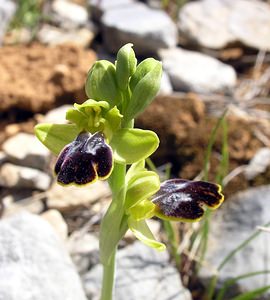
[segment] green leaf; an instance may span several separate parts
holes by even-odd
[[[121,90],[125,90],[127,88],[129,81],[130,76],[132,76],[136,70],[137,60],[135,56],[134,50],[132,48],[133,44],[129,43],[125,45],[118,51],[117,55],[116,72],[117,83],[119,87]]]
[[[145,244],[159,251],[163,251],[167,248],[166,247],[164,244],[157,241],[155,239],[145,220],[137,221],[135,220],[131,217],[129,217],[128,220],[128,225],[131,230],[138,239]]]
[[[157,136],[154,132],[148,130],[136,129],[130,129],[124,128],[117,131],[114,135],[112,139],[110,144],[114,151],[114,158],[117,162],[125,164],[131,164],[137,162],[146,158],[152,154],[158,147],[159,143],[159,140]]]
[[[257,289],[251,290],[253,291],[246,292],[238,296],[231,299],[232,300],[251,300],[255,299],[255,298],[260,296],[267,292],[269,289],[270,291],[270,287],[269,285]]]
[[[107,101],[110,105],[112,107],[118,104],[121,100],[121,95],[119,90],[117,86],[115,66],[110,62],[105,60],[101,60],[96,62],[90,70],[87,76],[85,87],[85,91],[87,96],[92,99],[99,101]]]
[[[130,87],[132,94],[131,98],[124,114],[127,121],[131,120],[139,114],[144,111],[144,110],[151,102],[154,98],[158,92],[160,88],[160,84],[162,73],[162,66],[160,62],[152,58],[148,58],[139,64],[134,74],[130,80]]]
[[[35,133],[38,139],[51,151],[55,154],[58,155],[63,148],[68,144],[74,140],[79,133],[80,131],[76,125],[72,124],[52,124],[42,123],[44,124],[39,124],[35,126]]]
[[[127,188],[125,204],[126,209],[127,209],[135,205],[141,201],[148,198],[153,195],[159,190],[160,186],[160,182],[159,177],[155,172],[151,171],[142,171],[138,172],[131,178],[127,184]]]

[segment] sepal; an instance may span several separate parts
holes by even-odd
[[[121,90],[125,90],[127,87],[129,82],[129,78],[135,73],[136,69],[137,61],[134,50],[132,48],[133,44],[129,43],[125,45],[117,52],[116,72],[117,84]]]
[[[139,161],[144,159],[148,157],[157,149],[159,144],[159,140],[157,136],[154,132],[148,130],[136,129],[130,129],[124,128],[120,129],[114,134],[110,144],[113,149],[114,153],[114,158],[116,162],[124,164],[131,164]]]
[[[35,126],[35,134],[40,141],[41,142],[52,152],[57,155],[58,155],[63,148],[68,144],[73,141],[78,134],[79,134],[80,130],[75,124],[54,124],[42,123]]]
[[[111,108],[121,102],[121,94],[119,90],[117,85],[116,72],[115,66],[111,62],[104,60],[100,60],[95,63],[92,67],[88,73],[85,85],[85,91],[87,96],[92,99],[99,101],[107,101],[110,105]]]
[[[130,80],[130,88],[132,96],[124,112],[125,120],[128,121],[134,118],[144,110],[151,102],[159,91],[162,73],[162,66],[160,62],[152,58],[148,58],[141,62],[137,67],[136,71]]]
[[[128,225],[130,229],[139,240],[148,246],[149,246],[159,251],[163,251],[167,248],[166,247],[163,243],[156,241],[156,240],[148,226],[145,220],[136,221],[136,220],[131,217],[129,217],[128,220]]]

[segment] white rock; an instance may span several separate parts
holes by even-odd
[[[5,162],[7,161],[7,155],[2,151],[0,151],[0,165],[1,165]]]
[[[28,300],[32,299],[45,300],[75,300],[86,300],[79,277],[69,256],[61,241],[49,224],[44,220],[37,216],[24,213],[0,221],[0,300]]]
[[[94,33],[90,30],[86,28],[76,29],[71,30],[67,31],[63,29],[46,24],[44,24],[39,31],[37,37],[40,42],[45,44],[52,45],[56,45],[66,43],[71,43],[85,48],[89,46],[92,41],[94,37]]]
[[[33,193],[33,190],[23,189],[18,189],[14,188],[14,189],[9,190],[9,194],[2,198],[2,202],[3,202],[5,208],[4,213],[4,217],[11,216],[15,214],[17,214],[21,212],[30,212],[36,214],[40,214],[43,210],[44,212],[44,204],[42,200],[44,199],[44,193]]]
[[[50,209],[42,214],[41,217],[49,223],[53,228],[60,238],[64,241],[67,239],[68,233],[68,228],[67,224],[64,219],[60,212],[54,209]]]
[[[160,88],[159,93],[160,94],[164,95],[171,94],[173,92],[173,88],[169,77],[167,73],[163,71],[162,75]]]
[[[88,233],[85,234],[80,231],[74,231],[68,240],[68,246],[69,252],[76,267],[79,273],[82,274],[86,273],[90,268],[99,263],[99,240],[94,234]]]
[[[16,9],[16,6],[14,2],[9,0],[0,0],[0,46],[2,43],[2,41],[5,34],[10,21],[15,13]]]
[[[62,211],[70,210],[71,209],[92,203],[110,195],[110,191],[108,186],[106,182],[98,181],[97,182],[83,187],[71,186],[66,186],[64,187],[56,183],[53,184],[51,188],[47,193],[47,204],[49,208],[53,208]]]
[[[194,43],[207,48],[220,49],[231,43],[239,41],[245,45],[259,49],[270,50],[270,5],[261,1],[253,0],[204,0],[200,1],[186,3],[179,12],[178,25],[181,35],[187,39],[190,43]]]
[[[232,1],[220,0],[203,0],[205,1],[192,2],[185,4],[181,9],[179,13],[178,26],[180,33],[184,35],[190,42],[198,44],[205,47],[216,49],[222,48],[229,43],[234,41],[235,37],[230,31],[228,27],[228,20],[230,12]]]
[[[119,8],[106,11],[102,18],[104,42],[108,50],[112,52],[117,52],[122,45],[129,42],[133,43],[136,53],[140,55],[152,53],[156,53],[158,49],[173,47],[177,44],[177,31],[176,26],[166,13],[164,11],[151,9],[141,3],[136,3]]]
[[[158,0],[147,0],[147,5],[151,7],[152,8],[158,9],[162,9],[163,7],[162,1]]]
[[[33,168],[37,168],[42,170],[45,169],[50,159],[50,153],[48,149],[33,135],[25,133],[19,133],[14,136],[8,139],[3,145],[3,150],[6,154],[8,156],[8,160],[16,164]]]
[[[243,44],[254,48],[270,51],[270,3],[264,3],[261,1],[239,0],[235,1],[234,5],[229,21],[229,28],[236,37],[236,39],[243,43]]]
[[[217,211],[212,217],[209,235],[209,245],[206,257],[206,262],[200,273],[200,277],[204,282],[208,282],[213,274],[217,274],[214,271],[229,253],[234,250],[254,233],[258,226],[261,226],[269,222],[270,200],[270,185],[249,189],[243,192],[240,192],[226,201]],[[227,280],[245,274],[265,270],[266,266],[270,264],[270,259],[269,255],[270,249],[270,233],[262,232],[244,248],[236,253],[219,272],[218,287]],[[235,286],[230,286],[229,291],[234,293],[225,299],[232,299],[238,291],[241,293],[265,286],[265,283],[270,281],[270,274],[263,274],[236,281]],[[268,293],[265,299],[269,299],[270,293]]]
[[[251,160],[246,168],[245,167],[244,174],[247,180],[251,180],[255,178],[258,175],[266,171],[266,170],[270,165],[270,148],[265,147],[260,149],[255,153],[255,155]]]
[[[136,1],[132,0],[88,0],[90,9],[91,16],[94,20],[99,21],[102,15],[108,10],[120,8],[127,5],[133,4]]]
[[[131,245],[118,252],[117,261],[116,283],[115,292],[115,299],[120,300],[136,300],[140,299],[157,300],[171,299],[184,300],[191,300],[191,295],[189,291],[182,286],[181,280],[178,271],[169,262],[169,256],[167,252],[159,252],[137,241]],[[83,278],[84,285],[88,298],[94,300],[98,300],[99,296],[102,272],[102,268],[100,264],[90,270]]]
[[[52,10],[53,18],[56,23],[59,23],[62,28],[70,29],[73,28],[77,28],[81,26],[85,26],[87,24],[88,20],[88,13],[86,9],[82,6],[72,2],[65,0],[54,0],[52,4]]]
[[[0,186],[11,188],[16,188],[21,189],[19,188],[32,189],[37,189],[45,191],[49,188],[51,182],[51,178],[45,173],[36,169],[14,165],[9,163],[5,163],[0,169]]]
[[[62,106],[55,108],[51,110],[46,114],[42,120],[42,122],[46,123],[50,123],[61,124],[67,123],[66,116],[66,114],[67,110],[73,108],[73,105],[62,105]]]
[[[225,64],[216,59],[201,53],[192,51],[184,50],[180,48],[172,48],[170,49],[163,49],[158,52],[160,56],[165,70],[169,75],[173,86],[175,90],[190,91],[201,93],[223,92],[230,91],[236,85],[236,72],[232,67]]]

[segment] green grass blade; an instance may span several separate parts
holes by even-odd
[[[224,283],[222,287],[219,291],[217,295],[216,300],[223,300],[225,293],[228,288],[236,283],[241,280],[244,279],[256,276],[265,274],[269,274],[270,272],[270,270],[262,270],[264,271],[259,271],[247,273],[228,280]]]
[[[218,120],[218,121],[212,131],[210,136],[209,143],[208,143],[205,157],[203,171],[204,169],[204,173],[203,180],[207,181],[208,179],[209,164],[212,153],[213,146],[215,142],[218,129],[219,129],[222,124],[227,112],[227,108],[223,113]]]
[[[220,163],[216,177],[215,181],[222,186],[223,186],[223,181],[224,177],[228,174],[229,166],[229,159],[228,140],[228,127],[226,118],[223,118],[222,121],[222,130],[223,128],[222,136],[223,134],[222,140],[221,159]]]
[[[205,158],[204,163],[204,169],[203,167],[204,173],[203,180],[207,181],[209,176],[208,177],[210,161],[214,144],[215,143],[218,130],[223,125],[223,138],[222,155],[222,159],[220,168],[220,172],[223,171],[219,177],[223,180],[223,175],[227,172],[228,162],[228,145],[227,141],[228,137],[227,130],[227,123],[225,119],[227,111],[227,108],[221,115],[211,133],[208,145],[207,146]],[[211,217],[211,210],[206,210],[204,219],[200,230],[198,234],[202,235],[200,250],[200,260],[198,265],[197,272],[198,272],[201,265],[205,257],[208,245],[208,239]],[[223,157],[224,154],[224,159]]]
[[[179,254],[177,252],[178,245],[176,235],[177,233],[175,229],[170,221],[163,220],[163,224],[166,235],[169,242],[170,243],[171,253],[174,259],[176,266],[179,267],[181,263],[181,258]]]
[[[252,234],[252,235],[241,243],[225,257],[219,265],[218,267],[218,271],[220,271],[230,260],[233,256],[234,256],[246,246],[253,240],[262,233],[262,231],[258,229]],[[270,222],[269,222],[262,226],[266,227],[270,226]]]
[[[267,286],[266,286],[256,289],[253,290],[242,294],[238,296],[231,299],[232,300],[253,300],[262,295],[269,290],[270,290],[270,285],[269,285]]]

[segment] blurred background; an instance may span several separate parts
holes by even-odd
[[[97,59],[116,60],[116,53],[122,45],[131,42],[140,61],[150,56],[162,61],[164,71],[159,95],[136,121],[136,127],[154,130],[161,140],[160,147],[148,164],[159,172],[162,179],[173,177],[217,182],[223,186],[226,201],[216,213],[207,212],[205,219],[199,223],[190,224],[163,222],[151,219],[150,226],[158,238],[167,244],[167,253],[156,253],[135,241],[128,232],[121,245],[116,291],[116,300],[136,300],[146,298],[156,300],[223,300],[270,299],[270,186],[270,0],[144,0],[0,0],[0,213],[0,299],[29,300],[98,299],[102,269],[98,261],[98,235],[100,221],[110,201],[110,193],[106,182],[99,182],[82,189],[74,187],[63,188],[55,184],[51,169],[56,159],[33,137],[33,126],[40,122],[65,123],[65,110],[75,102],[81,103],[86,100],[84,85],[87,72]]]

